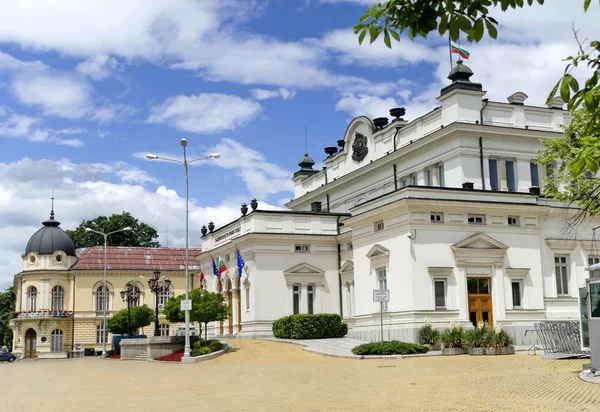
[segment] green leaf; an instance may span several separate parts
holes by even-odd
[[[584,3],[584,11],[588,12],[587,11],[591,2],[591,0],[585,0]]]
[[[447,20],[443,15],[438,26],[438,31],[441,37],[442,36],[443,36],[447,30],[448,28],[448,22]]]
[[[458,18],[458,25],[460,29],[464,32],[467,32],[473,29],[472,23],[471,22],[467,17],[460,15]]]
[[[485,23],[489,34],[491,38],[496,39],[498,34],[498,32],[496,28],[492,22],[488,19],[489,20],[485,20]]]
[[[453,41],[457,41],[458,40],[460,31],[458,23],[456,20],[451,20],[449,25],[449,29],[450,37]]]
[[[483,36],[484,30],[484,26],[483,21],[480,17],[480,19],[476,20],[474,25],[473,28],[473,36],[474,40],[478,42]]]
[[[368,14],[363,15],[360,19],[360,22],[364,22],[368,20],[371,16]]]
[[[365,28],[360,34],[358,40],[361,46],[367,33],[367,31]]]
[[[392,36],[396,41],[400,42],[400,35],[395,31],[390,29],[389,31]]]
[[[371,44],[375,42],[379,35],[382,29],[383,28],[379,28],[371,26],[369,29],[370,35],[370,42]]]
[[[391,49],[392,48],[391,43],[391,41],[389,33],[387,29],[384,29],[384,42],[387,47]]]
[[[546,104],[549,104],[554,97],[556,96],[561,80],[559,80],[549,94],[546,101]]]
[[[416,37],[417,31],[416,33],[416,28],[414,26],[410,26],[408,34],[410,39],[412,40]]]
[[[568,74],[564,76],[569,85],[574,92],[578,91],[579,90],[579,86],[577,81],[572,75]]]
[[[570,99],[570,91],[568,83],[564,77],[561,82],[560,91],[560,95],[563,100],[563,101],[568,102]]]

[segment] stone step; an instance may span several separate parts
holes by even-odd
[[[132,360],[140,360],[145,361],[147,358],[147,352],[142,352],[132,358]]]

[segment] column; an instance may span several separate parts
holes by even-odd
[[[500,182],[500,190],[503,191],[508,191],[507,181],[506,176],[506,164],[504,160],[499,160],[498,163]]]
[[[440,186],[439,181],[438,170],[439,170],[437,165],[432,168],[432,185],[435,186]]]
[[[303,282],[300,286],[300,313],[302,314],[306,314],[308,313],[307,294],[307,284]]]
[[[458,299],[459,320],[468,322],[469,318],[468,309],[468,300],[466,280],[466,265],[463,264],[456,267],[456,280]]]
[[[322,313],[321,296],[322,298],[322,289],[323,285],[318,283],[314,285],[314,305],[313,309],[315,314]]]
[[[506,300],[505,296],[504,273],[503,265],[498,263],[493,265],[492,270],[493,275],[492,280],[492,298],[493,320],[494,324],[505,319],[506,319]]]
[[[355,309],[355,305],[354,286],[354,281],[350,281],[352,282],[349,282],[350,305],[349,315],[352,316],[354,315]]]
[[[232,293],[232,301],[230,305],[230,316],[232,316],[233,320],[233,333],[237,333],[238,331],[239,317],[238,307],[238,303],[239,297],[238,290],[234,289],[233,289],[231,293]]]

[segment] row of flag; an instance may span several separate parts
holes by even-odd
[[[222,257],[219,254],[218,259],[218,265],[213,258],[211,258],[212,262],[213,269],[213,273],[217,278],[220,285],[221,282],[221,275],[228,269]],[[238,274],[241,279],[242,273],[245,263],[241,255],[240,251],[236,247],[237,263]],[[201,268],[200,277],[200,288],[203,289],[206,287],[206,278]]]

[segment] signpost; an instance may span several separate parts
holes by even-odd
[[[191,311],[192,309],[192,300],[190,299],[182,299],[180,303],[180,310],[183,311]]]
[[[384,334],[383,333],[383,303],[385,302],[389,302],[390,298],[389,290],[387,289],[377,289],[373,290],[373,302],[380,302],[380,311],[381,333],[381,340],[383,343],[384,337],[383,339]]]

